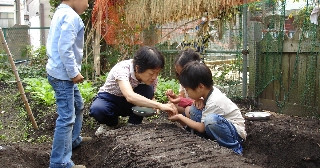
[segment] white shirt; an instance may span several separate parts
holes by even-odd
[[[245,123],[244,125],[245,120],[242,115],[240,111],[240,110],[235,103],[234,103],[224,94],[217,88],[213,87],[214,88],[212,93],[211,93],[207,99],[202,115],[201,122],[204,122],[205,117],[209,114],[210,114],[214,113],[224,117],[234,125],[239,135],[244,139],[245,139],[247,134],[245,130]]]

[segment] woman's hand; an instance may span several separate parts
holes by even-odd
[[[161,110],[168,113],[169,116],[172,116],[178,114],[178,111],[176,107],[173,103],[169,103],[167,104],[161,104],[160,107]]]

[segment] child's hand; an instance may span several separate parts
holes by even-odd
[[[176,121],[180,121],[180,117],[184,115],[180,114],[176,114],[178,115],[169,116],[168,120],[169,119],[171,121],[175,122]]]
[[[168,89],[165,93],[170,102],[176,104],[180,102],[180,97],[175,94],[174,93],[172,89]]]
[[[165,92],[166,96],[170,97],[168,96],[172,97],[175,96],[175,95],[172,89],[169,89]]]
[[[75,84],[83,82],[84,78],[81,74],[80,72],[76,77],[72,78],[73,83],[75,83]]]
[[[201,110],[202,108],[203,110],[204,106],[203,99],[197,99],[199,100],[195,100],[194,103],[193,103],[196,108]]]

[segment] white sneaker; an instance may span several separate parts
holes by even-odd
[[[108,126],[104,124],[100,124],[99,128],[96,130],[95,135],[98,137],[103,136],[101,135],[106,134],[107,131],[110,130],[110,126],[109,128]]]
[[[112,135],[116,133],[116,130],[114,130],[120,127],[114,126],[108,126],[105,124],[100,124],[99,128],[96,130],[95,135],[98,137],[104,136],[108,136]]]
[[[82,165],[76,165],[72,166],[72,168],[86,168],[86,166]]]

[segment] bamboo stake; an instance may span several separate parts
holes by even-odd
[[[11,54],[8,46],[5,39],[4,40],[4,36],[1,26],[0,28],[0,34],[1,42],[7,54],[13,71],[16,79],[19,91],[25,105],[26,111],[27,109],[28,116],[29,116],[31,121],[34,128],[34,129],[38,129],[38,127],[35,121],[34,117],[32,113],[26,96],[24,90],[23,86],[20,80],[20,78],[15,65]]]

